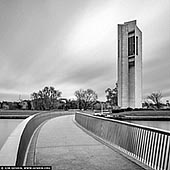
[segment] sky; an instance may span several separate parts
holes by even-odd
[[[154,92],[160,92],[164,95],[164,100],[170,99],[170,0],[67,0],[16,0],[10,1],[4,0],[0,0],[0,100],[16,101],[20,98],[25,99],[29,99],[31,94],[47,86],[52,86],[56,89],[62,91],[62,97],[74,98],[74,92],[79,89],[86,89],[91,88],[98,94],[99,100],[106,101],[106,97],[105,91],[108,87],[113,88],[117,80],[117,25],[132,20],[137,20],[137,25],[143,33],[143,98]]]

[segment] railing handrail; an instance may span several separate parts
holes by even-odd
[[[136,124],[118,120],[110,119],[102,117],[95,116],[84,113],[79,113],[77,112],[75,116],[76,123],[77,122],[88,131],[98,137],[112,147],[114,147],[120,151],[144,164],[145,165],[153,169],[160,170],[170,170],[170,132],[168,131],[159,129]]]
[[[92,115],[85,113],[80,112],[76,112],[76,113],[84,115],[95,118],[99,119],[103,119],[104,120],[118,123],[134,127],[143,129],[153,131],[151,132],[156,132],[161,133],[166,135],[170,135],[170,131],[165,130],[153,127],[150,127],[142,125],[131,123],[120,120],[106,118]]]

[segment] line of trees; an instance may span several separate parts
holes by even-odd
[[[45,87],[41,90],[40,90],[37,92],[33,92],[31,95],[32,102],[33,104],[33,108],[35,108],[37,110],[46,110],[55,109],[56,103],[57,102],[59,97],[61,97],[62,92],[58,90],[57,90],[53,87],[50,86],[50,87],[47,86]]]
[[[98,96],[92,89],[89,89],[85,90],[82,89],[75,91],[75,95],[77,99],[78,104],[78,108],[81,110],[93,109],[93,107],[97,100]]]
[[[163,106],[168,105],[169,105],[169,101],[168,100],[166,104],[165,105],[162,101],[163,96],[161,92],[154,92],[152,93],[146,97],[146,98],[143,105],[147,108],[149,108],[157,110],[161,109]]]
[[[111,110],[119,109],[118,104],[118,86],[117,82],[114,88],[108,88],[105,90],[106,96],[106,102],[101,102],[96,99],[98,99],[98,95],[97,94],[94,90],[90,89],[82,89],[76,90],[74,94],[76,98],[77,99],[70,99],[62,98],[62,92],[58,90],[51,86],[49,87],[47,86],[37,92],[33,92],[31,95],[31,100],[26,100],[10,103],[12,102],[0,102],[0,108],[5,109],[28,109],[43,110],[62,109],[66,110],[71,109],[76,109],[85,110],[89,109],[94,110],[98,109],[97,110],[102,108]],[[170,105],[168,100],[166,104],[165,104],[161,102],[162,97],[163,97],[161,92],[154,92],[146,97],[145,102],[144,100],[143,107],[146,109],[160,109],[168,107],[169,109]]]
[[[118,105],[118,84],[116,83],[115,87],[113,89],[109,88],[108,88],[105,90],[107,102],[108,104],[112,109],[117,107]]]
[[[142,105],[143,105],[143,108],[149,109],[160,110],[158,109],[170,108],[170,104],[168,100],[164,104],[162,101],[163,96],[161,92],[154,92],[152,93],[145,98],[145,100]],[[107,101],[106,101],[111,109],[117,109],[118,107],[118,85],[117,82],[114,88],[108,88],[105,90],[106,96]]]
[[[94,104],[97,102],[97,98],[98,98],[97,94],[91,89],[84,90],[84,89],[77,90],[74,94],[75,94],[76,100],[69,100],[65,98],[61,98],[62,92],[58,90],[57,90],[53,87],[50,86],[50,87],[47,86],[37,92],[33,92],[31,95],[32,103],[34,109],[38,110],[42,110],[61,109],[66,109],[64,110],[71,109],[78,109],[82,110],[93,109]]]

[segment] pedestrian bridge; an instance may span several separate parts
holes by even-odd
[[[110,119],[98,117],[83,113],[76,113],[74,117],[74,112],[51,112],[49,113],[41,113],[31,116],[23,121],[11,135],[3,147],[0,152],[0,165],[17,166],[29,165],[34,166],[51,166],[55,169],[101,169],[106,170],[113,169],[117,170],[126,169],[134,170],[147,169],[151,169],[170,170],[170,133],[166,131],[161,130]]]

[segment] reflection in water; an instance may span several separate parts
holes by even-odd
[[[17,126],[19,123],[23,121],[23,119],[0,119],[0,150],[1,148],[7,139],[8,137],[11,133]]]
[[[152,127],[161,129],[170,131],[170,121],[129,121],[129,122],[142,125]]]

